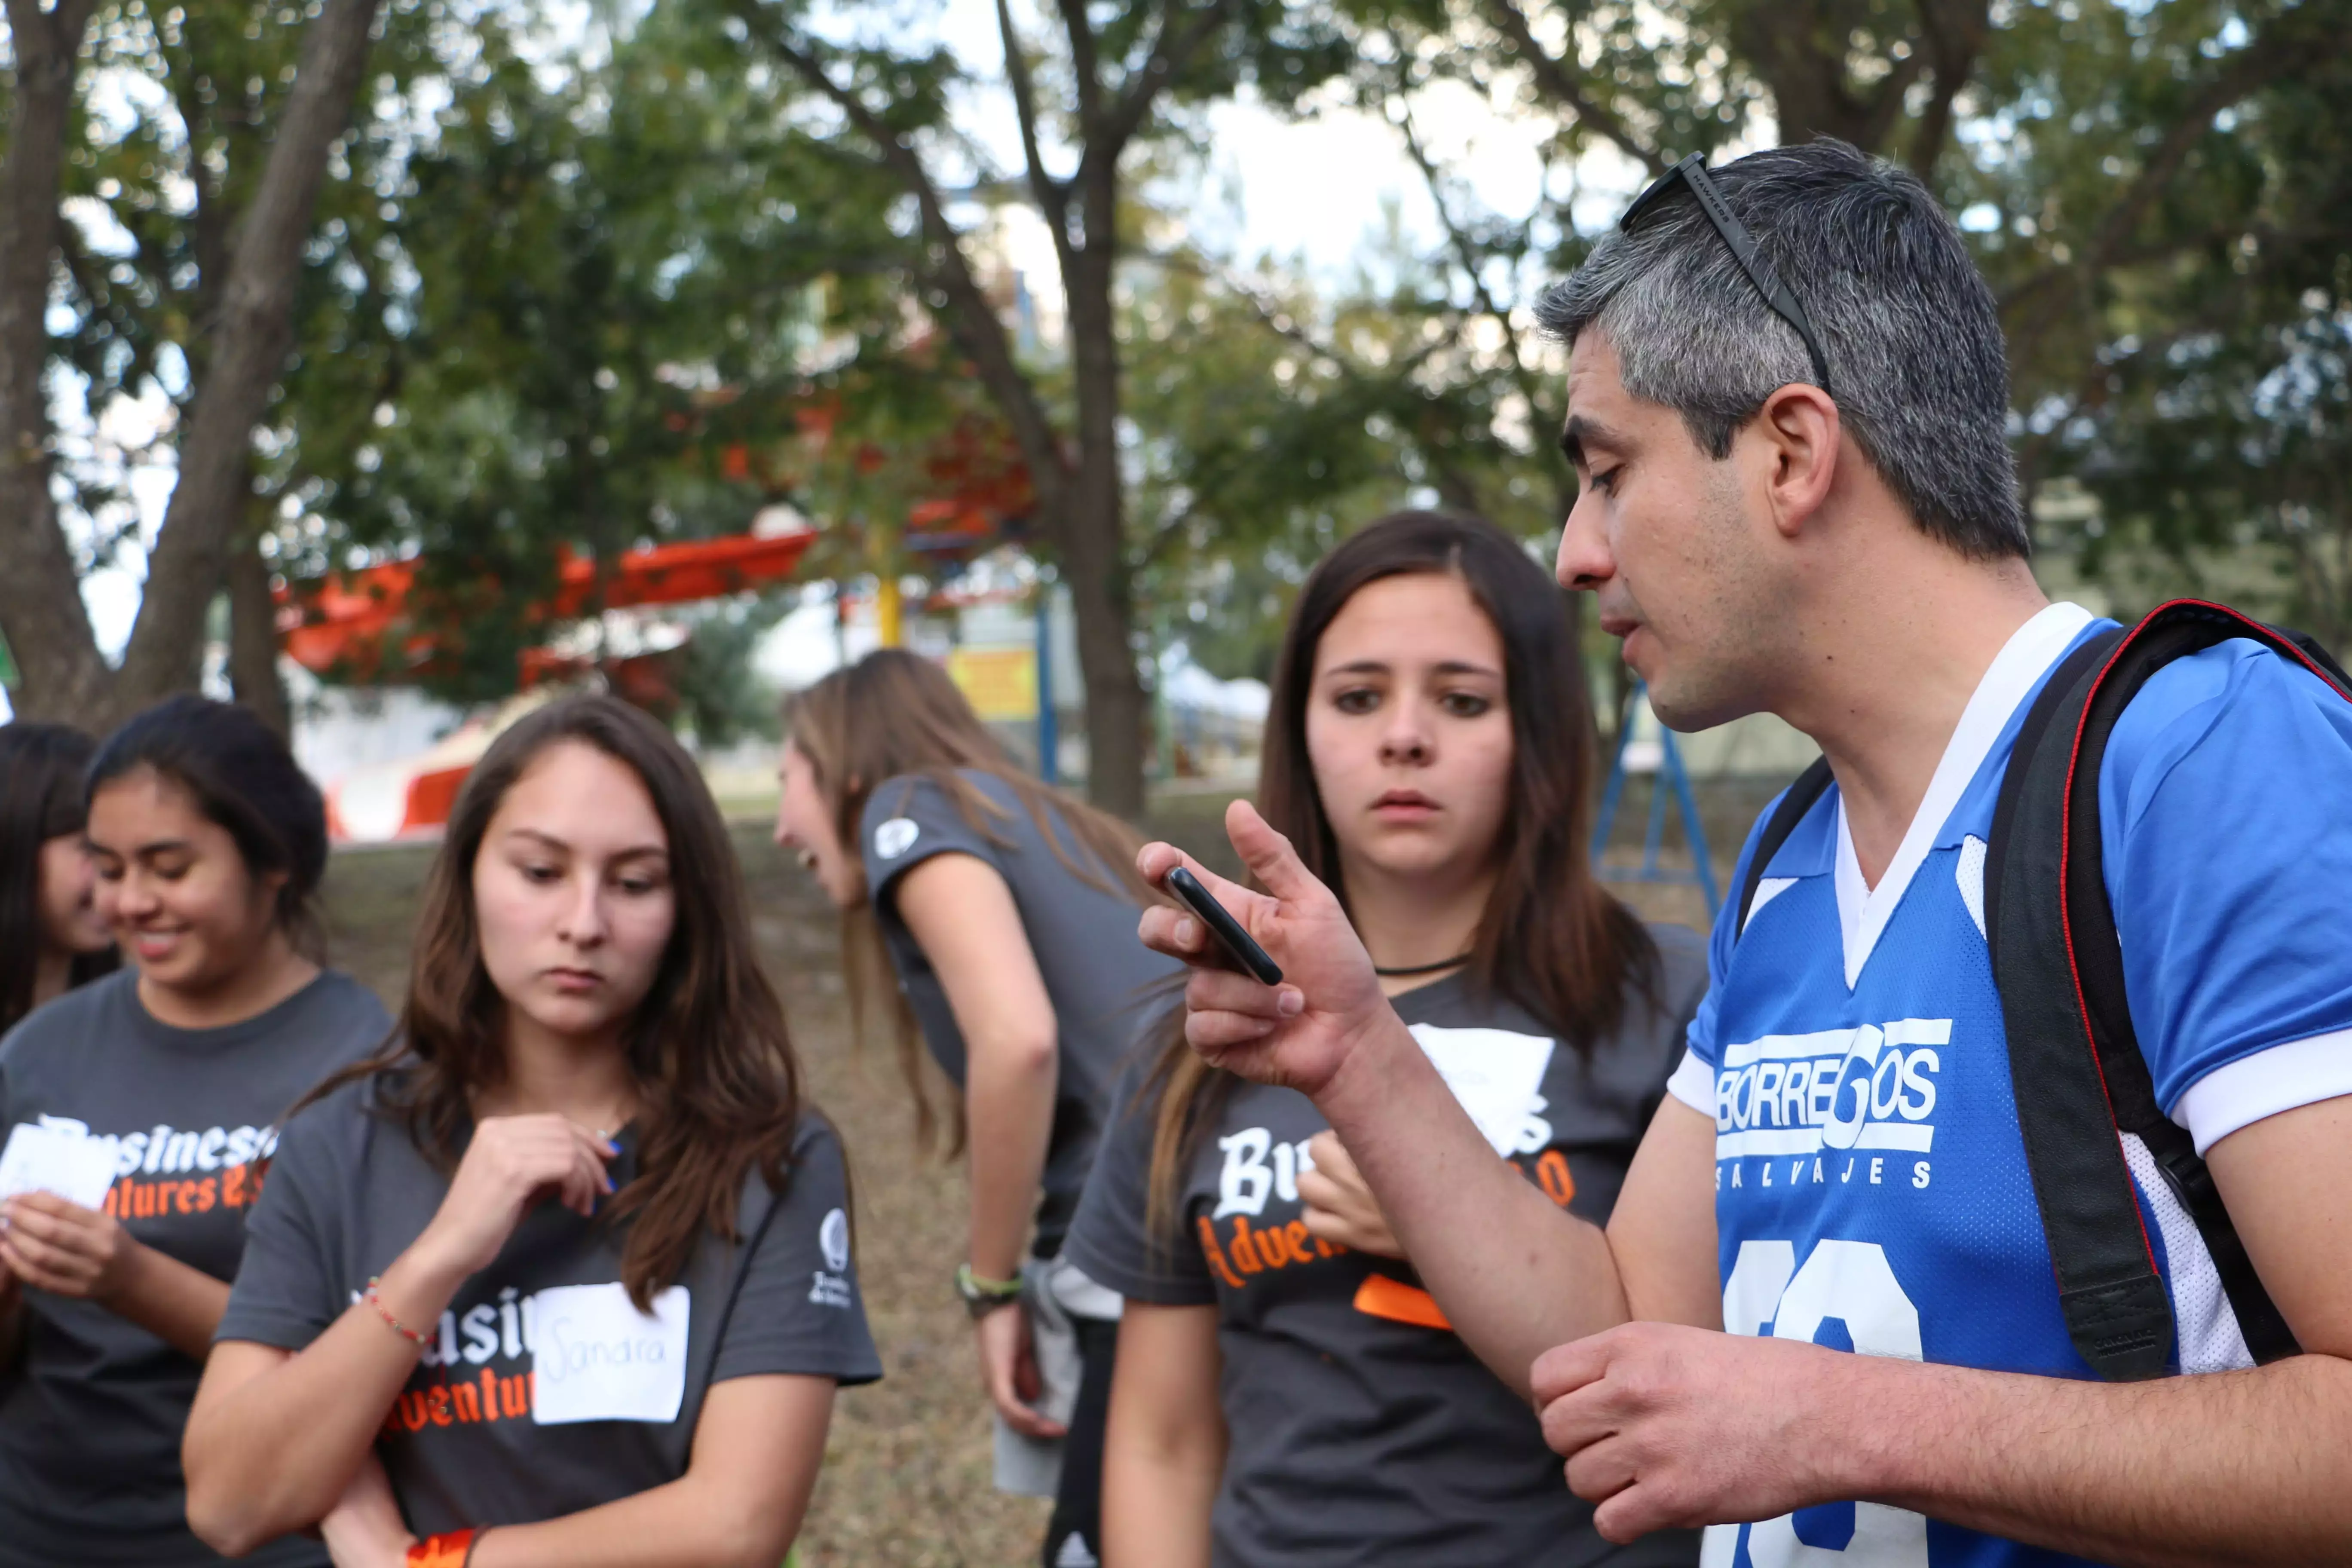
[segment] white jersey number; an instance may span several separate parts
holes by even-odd
[[[1828,1238],[1818,1243],[1799,1269],[1793,1244],[1785,1240],[1743,1241],[1723,1293],[1724,1326],[1727,1332],[1812,1342],[1825,1320],[1842,1320],[1856,1352],[1920,1360],[1923,1353],[1917,1309],[1895,1279],[1882,1246]],[[1926,1521],[1919,1514],[1863,1501],[1855,1504],[1853,1536],[1842,1549],[1814,1546],[1799,1539],[1790,1514],[1748,1525],[1713,1525],[1706,1531],[1701,1568],[1732,1568],[1742,1530],[1746,1531],[1749,1560],[1760,1568],[1928,1568]]]

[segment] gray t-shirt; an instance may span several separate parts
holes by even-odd
[[[106,1205],[140,1243],[226,1282],[235,1278],[279,1121],[302,1093],[385,1039],[392,1023],[375,995],[346,975],[330,971],[268,1011],[232,1026],[190,1031],[160,1024],[138,1001],[135,972],[127,970],[69,993],[26,1017],[0,1045],[0,1138],[16,1122],[65,1124],[115,1144],[118,1176]],[[187,1530],[179,1447],[202,1368],[145,1330],[89,1302],[26,1290],[26,1358],[16,1371],[0,1375],[0,1568],[36,1563],[210,1564],[222,1561]],[[247,1560],[274,1565],[325,1563],[318,1543],[297,1538],[274,1544]]]
[[[1094,868],[1088,853],[1067,825],[1053,815],[1054,844],[1048,844],[1010,785],[984,771],[966,769],[961,774],[994,807],[976,828],[940,783],[916,774],[892,779],[873,792],[865,809],[860,840],[872,904],[897,973],[929,1047],[950,1079],[961,1089],[967,1069],[965,1046],[940,980],[896,910],[895,883],[909,868],[940,853],[969,853],[998,870],[1012,891],[1055,1014],[1059,1049],[1055,1104],[1032,1250],[1041,1258],[1057,1253],[1086,1180],[1114,1086],[1145,1022],[1174,995],[1181,966],[1143,947],[1137,935],[1139,910],[1121,892],[1113,871],[1097,871],[1097,887],[1055,853],[1055,843],[1075,864]]]
[[[1296,1568],[1383,1563],[1687,1568],[1698,1559],[1696,1532],[1665,1532],[1615,1548],[1592,1529],[1592,1508],[1572,1495],[1529,1407],[1482,1365],[1448,1328],[1408,1265],[1333,1247],[1307,1235],[1296,1184],[1307,1141],[1328,1125],[1303,1094],[1232,1079],[1175,1195],[1178,1235],[1150,1237],[1145,1217],[1156,1106],[1145,1094],[1149,1071],[1139,1065],[1121,1082],[1118,1108],[1067,1243],[1072,1262],[1134,1302],[1217,1308],[1228,1455],[1212,1515],[1216,1568]],[[1407,1025],[1529,1036],[1549,1053],[1509,1160],[1558,1203],[1594,1223],[1606,1222],[1644,1128],[1660,1102],[1706,981],[1702,939],[1680,927],[1658,927],[1661,1005],[1633,1000],[1622,1028],[1584,1056],[1522,1009],[1498,999],[1480,1003],[1458,975],[1397,995],[1393,1005]]]
[[[559,1518],[669,1483],[683,1476],[705,1396],[711,1384],[755,1374],[803,1374],[861,1384],[881,1376],[852,1264],[845,1170],[838,1141],[821,1116],[803,1116],[784,1192],[776,1194],[755,1168],[747,1177],[733,1244],[706,1233],[677,1285],[686,1290],[683,1390],[672,1419],[603,1419],[541,1425],[537,1355],[551,1289],[618,1282],[625,1232],[546,1201],[528,1212],[492,1265],[468,1279],[428,1332],[421,1361],[383,1417],[376,1447],[411,1529],[421,1534]],[[423,1157],[402,1121],[376,1110],[378,1085],[373,1080],[347,1084],[288,1125],[218,1337],[300,1351],[340,1317],[422,1232],[447,1194],[450,1180]],[[637,1176],[635,1130],[624,1129],[607,1170],[617,1190]]]

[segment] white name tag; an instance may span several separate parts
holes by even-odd
[[[114,1179],[116,1158],[111,1146],[100,1140],[33,1123],[20,1123],[12,1130],[4,1151],[0,1149],[0,1200],[32,1192],[47,1192],[85,1209],[100,1209]]]
[[[1517,1146],[1522,1124],[1535,1103],[1555,1043],[1551,1038],[1492,1028],[1451,1028],[1416,1023],[1410,1029],[1460,1103],[1498,1155],[1507,1155]]]
[[[667,1423],[676,1420],[682,1405],[686,1376],[690,1296],[686,1287],[673,1286],[654,1297],[652,1315],[638,1312],[621,1283],[549,1288],[535,1296],[534,1374],[534,1420],[542,1426],[612,1419]]]

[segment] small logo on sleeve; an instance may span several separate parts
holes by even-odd
[[[854,1306],[852,1290],[847,1275],[851,1254],[848,1219],[844,1209],[837,1207],[829,1211],[819,1225],[818,1241],[825,1268],[814,1271],[808,1300],[816,1305],[846,1310]]]
[[[902,816],[889,819],[880,824],[874,832],[874,847],[877,857],[885,860],[895,859],[904,855],[916,842],[919,835],[919,826],[913,820]]]
[[[845,1209],[836,1207],[827,1213],[821,1223],[819,1232],[820,1245],[827,1268],[835,1272],[844,1272],[849,1267],[851,1253],[848,1224]]]

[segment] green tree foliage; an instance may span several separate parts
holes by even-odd
[[[1146,738],[1122,432],[1124,355],[1117,300],[1123,259],[1135,245],[1130,163],[1181,139],[1200,108],[1249,85],[1274,102],[1290,102],[1344,67],[1345,56],[1325,9],[1272,0],[1153,0],[1057,5],[1036,44],[1007,0],[998,0],[999,68],[988,73],[940,48],[904,46],[895,16],[882,7],[855,9],[845,22],[852,40],[837,43],[791,0],[723,0],[743,36],[792,70],[836,110],[837,147],[894,181],[912,202],[910,234],[919,244],[907,274],[921,307],[952,335],[1020,447],[1034,486],[1037,534],[1070,588],[1086,690],[1092,798],[1129,817],[1140,814]],[[1006,300],[989,287],[974,226],[992,202],[1024,201],[1042,217],[1053,245],[1067,321],[1066,361],[1048,371],[1022,351],[1004,318]],[[1003,172],[952,123],[955,94],[1003,91],[1018,127],[1020,168]],[[977,200],[958,200],[951,181],[968,181]]]
[[[2340,47],[2325,67],[2273,86],[2229,115],[2148,226],[2159,238],[2100,301],[2101,331],[2074,384],[2033,411],[2030,440],[2048,471],[2079,479],[2103,504],[2069,531],[2087,566],[2133,607],[2183,588],[2223,596],[2295,621],[2340,649],[2352,640],[2352,60]]]
[[[795,436],[797,416],[860,348],[851,314],[887,321],[890,296],[870,279],[897,245],[868,181],[794,127],[795,89],[682,7],[656,7],[633,29],[551,64],[512,34],[478,21],[443,75],[444,100],[381,175],[373,208],[343,231],[312,320],[320,344],[280,413],[286,450],[304,455],[278,532],[280,570],[304,576],[352,558],[421,554],[417,622],[441,656],[419,676],[453,698],[486,697],[512,688],[518,653],[547,634],[528,612],[549,596],[562,552],[606,562],[639,543],[740,532],[794,483],[762,458]]]
[[[252,557],[243,515],[250,488],[249,435],[283,369],[317,196],[351,118],[382,10],[378,0],[323,0],[312,6],[202,0],[159,9],[142,3],[42,5],[9,0],[5,160],[0,163],[0,608],[24,662],[26,708],[99,722],[194,681],[208,604],[217,588],[257,581],[232,565]],[[123,455],[58,451],[52,401],[78,388],[95,413],[121,394],[160,393],[175,416],[166,425],[178,472],[121,669],[108,668],[76,592],[79,573],[113,557],[130,509],[113,488]],[[77,560],[65,529],[79,521],[95,537]]]
[[[1426,180],[1439,234],[1373,304],[1392,330],[1371,337],[1333,330],[1358,301],[1294,302],[1275,328],[1330,357],[1299,395],[1320,407],[1334,385],[1383,380],[1425,415],[1383,425],[1446,501],[1496,511],[1549,479],[1554,509],[1573,499],[1549,438],[1558,418],[1558,353],[1524,330],[1534,290],[1575,264],[1591,240],[1572,220],[1580,158],[1622,159],[1626,189],[1686,153],[1833,134],[1916,168],[1960,217],[1997,291],[2011,344],[2021,458],[2030,495],[2059,477],[2091,487],[2091,529],[2049,528],[2128,602],[2193,584],[2259,595],[2238,546],[2253,542],[2283,574],[2274,596],[2319,626],[2343,626],[2347,563],[2341,470],[2347,53],[2352,50],[2352,5],[2337,0],[2287,5],[2185,0],[2156,6],[2094,0],[1711,0],[1682,5],[1537,5],[1515,0],[1348,0],[1354,102],[1386,115]],[[1530,211],[1487,212],[1417,133],[1415,95],[1448,81],[1553,121],[1547,188]],[[1439,355],[1394,353],[1398,323],[1428,323],[1454,346]],[[1328,435],[1297,418],[1260,426],[1318,444]],[[1293,472],[1303,446],[1264,454]]]

